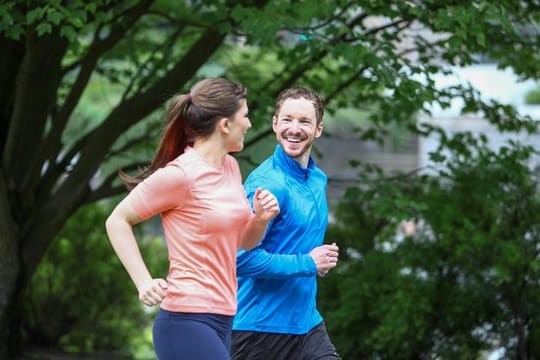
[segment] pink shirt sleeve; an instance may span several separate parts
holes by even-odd
[[[170,164],[157,170],[142,182],[137,185],[128,195],[128,199],[136,213],[144,220],[161,213],[174,208],[180,208],[182,204],[182,199],[184,199],[190,191],[188,187],[189,181],[187,181],[186,176],[182,168],[174,164]]]

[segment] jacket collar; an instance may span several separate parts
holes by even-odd
[[[299,163],[285,153],[280,144],[277,144],[275,150],[274,155],[278,160],[281,167],[283,171],[292,176],[298,179],[307,180],[310,174],[315,168],[315,162],[310,155],[307,168],[303,168]]]

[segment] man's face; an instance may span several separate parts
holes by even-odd
[[[310,153],[314,140],[322,134],[323,126],[322,122],[317,125],[316,114],[312,101],[302,98],[297,99],[289,98],[284,101],[278,114],[273,118],[273,129],[279,142],[286,154],[290,156],[304,167],[306,167],[308,163]]]

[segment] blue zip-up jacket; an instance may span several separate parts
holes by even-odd
[[[261,243],[255,248],[249,251],[240,250],[237,257],[238,293],[238,310],[233,322],[233,329],[237,330],[293,334],[304,334],[323,321],[316,307],[317,279],[317,268],[309,253],[313,248],[322,245],[328,221],[328,208],[326,196],[327,176],[317,167],[311,157],[307,168],[303,168],[295,161],[284,153],[280,145],[277,145],[274,154],[258,166],[247,178],[244,186],[250,202],[258,186],[267,189],[275,195],[279,203],[280,212],[270,223]]]

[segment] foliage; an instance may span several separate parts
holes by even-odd
[[[338,268],[321,282],[320,304],[332,336],[345,359],[413,359],[426,358],[449,359],[478,359],[482,353],[502,346],[508,358],[519,359],[536,358],[540,356],[538,329],[540,322],[540,257],[540,173],[528,165],[534,150],[516,143],[510,143],[497,151],[491,150],[479,138],[476,149],[471,145],[466,155],[459,147],[452,149],[453,139],[448,139],[446,156],[437,172],[388,177],[366,171],[358,188],[351,188],[338,208],[337,222],[328,232],[329,241],[336,241],[345,253]],[[412,236],[404,236],[399,227],[402,220],[414,220],[418,227]]]
[[[0,3],[0,47],[3,51],[0,66],[0,144],[2,155],[0,168],[0,281],[6,291],[0,292],[0,358],[7,352],[16,355],[20,350],[20,305],[30,279],[47,250],[69,217],[81,207],[125,192],[116,174],[119,167],[129,172],[147,164],[161,128],[159,122],[164,102],[173,94],[187,91],[194,82],[204,76],[225,76],[248,85],[250,114],[255,126],[246,142],[246,152],[239,156],[246,171],[259,155],[258,145],[272,133],[269,122],[272,111],[272,100],[282,88],[298,84],[311,86],[323,94],[330,114],[342,108],[370,108],[370,126],[357,129],[361,139],[376,139],[389,127],[408,128],[424,135],[440,131],[434,127],[415,127],[414,115],[435,105],[445,108],[456,99],[462,99],[464,113],[473,113],[488,120],[501,130],[537,132],[537,124],[519,115],[509,106],[495,102],[483,102],[476,91],[466,85],[436,88],[434,76],[449,71],[452,66],[466,66],[476,62],[480,53],[505,68],[510,66],[521,78],[538,78],[540,73],[538,23],[539,13],[536,1],[381,1],[325,0],[321,1],[251,0],[233,1],[113,0],[83,1],[37,0],[11,0]],[[102,82],[108,99],[98,111],[87,112],[82,108],[93,95],[89,84]]]
[[[540,88],[535,89],[531,90],[526,94],[525,98],[525,102],[526,104],[535,105],[539,105],[540,103]]]
[[[148,311],[138,300],[136,291],[129,277],[113,251],[104,231],[104,221],[110,210],[110,205],[94,204],[80,209],[66,224],[51,246],[32,279],[25,301],[25,315],[23,324],[28,341],[37,346],[60,349],[72,352],[113,351],[133,355],[135,348],[139,348],[152,339],[140,337],[150,325],[155,311]],[[167,254],[162,238],[147,238],[141,242],[141,251],[152,273],[167,273]]]

